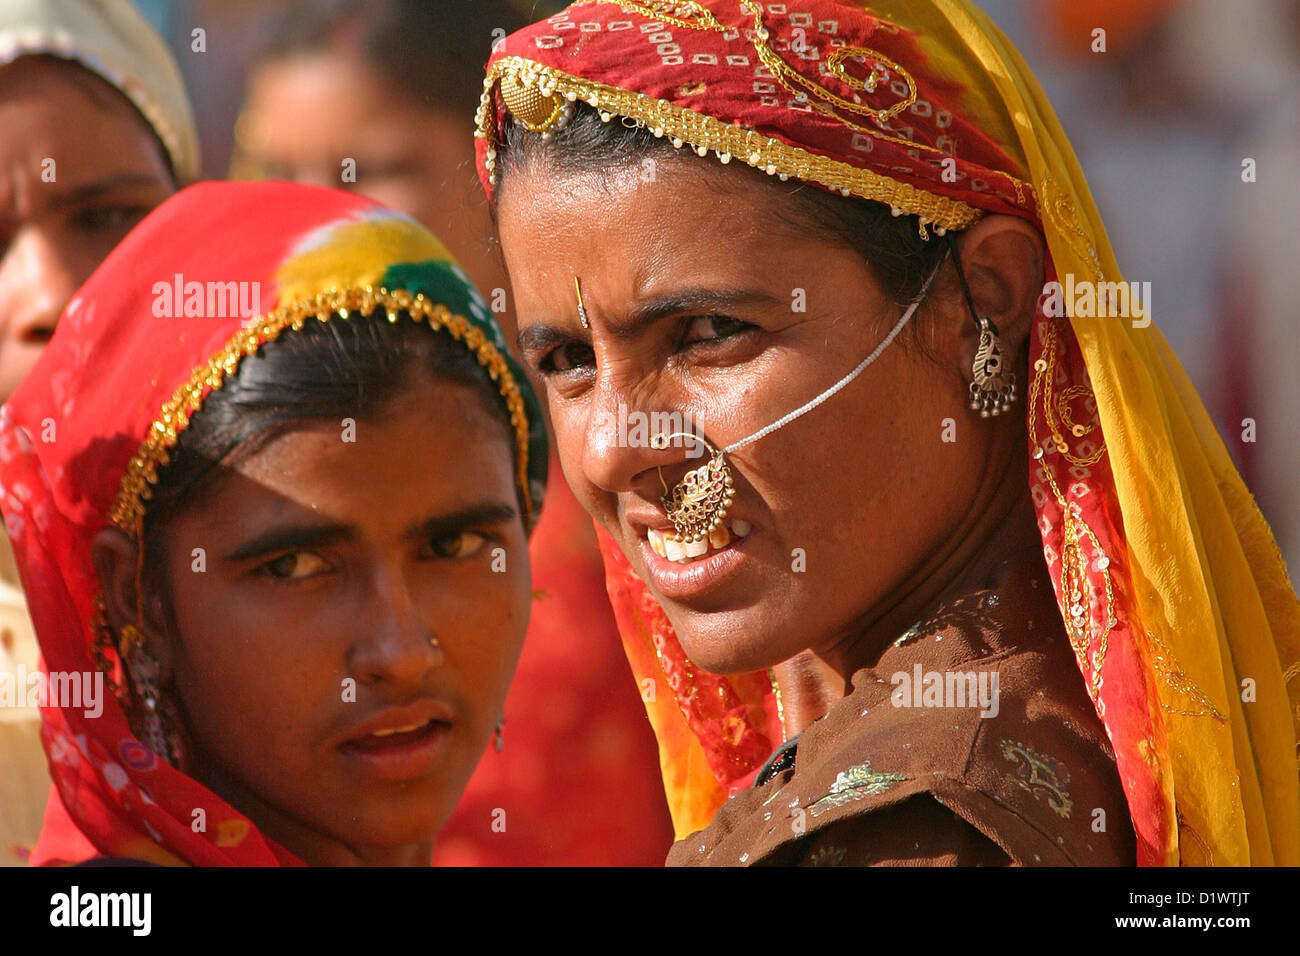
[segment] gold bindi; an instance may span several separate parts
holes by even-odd
[[[577,297],[578,313],[581,323],[584,329],[590,329],[589,321],[582,298],[579,278],[575,274],[574,279],[575,289]]]

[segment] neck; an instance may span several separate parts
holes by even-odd
[[[910,626],[931,616],[938,609],[977,591],[996,587],[1010,575],[1042,575],[1042,546],[1033,505],[1025,490],[1028,486],[1027,464],[1015,456],[1016,464],[1009,466],[994,484],[997,492],[984,498],[985,506],[969,509],[967,518],[948,539],[956,543],[932,557],[884,607],[877,606],[831,641],[798,654],[773,669],[782,697],[786,739],[799,733],[852,690],[852,674],[875,663],[882,652]]]

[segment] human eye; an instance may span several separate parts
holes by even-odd
[[[279,580],[300,580],[317,576],[330,570],[330,565],[324,558],[312,552],[298,551],[282,555],[259,566],[254,572]]]
[[[594,353],[589,344],[573,342],[558,347],[545,354],[537,363],[537,369],[544,376],[570,374],[586,369],[594,363]]]
[[[429,552],[432,556],[440,558],[463,559],[472,557],[479,553],[487,542],[486,536],[473,532],[456,532],[447,534],[441,534],[431,539],[429,543]]]
[[[149,212],[149,207],[139,204],[126,203],[118,204],[109,203],[86,207],[73,214],[71,222],[78,229],[93,233],[101,233],[124,232],[133,226]]]
[[[692,318],[688,322],[682,342],[683,347],[702,344],[716,343],[742,335],[757,328],[754,324],[730,317],[719,315],[706,315]]]

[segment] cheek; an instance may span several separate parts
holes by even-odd
[[[489,571],[493,561],[453,575],[440,571],[430,572],[417,599],[428,632],[436,636],[447,653],[447,665],[469,704],[482,711],[495,710],[499,705],[515,667],[525,637],[532,597],[527,549],[521,538],[516,545],[506,546],[497,566],[503,570]]]
[[[273,585],[224,584],[213,576],[194,574],[186,566],[173,588],[173,606],[180,647],[175,657],[176,682],[195,733],[214,750],[227,753],[242,749],[251,737],[257,753],[275,753],[280,761],[292,762],[306,751],[301,741],[318,727],[341,692],[338,645],[330,633],[350,618],[323,602],[296,600],[275,594]]]
[[[907,358],[891,363],[876,380],[860,379],[813,413],[817,426],[801,428],[796,423],[782,446],[764,449],[763,494],[772,509],[787,569],[797,561],[800,547],[806,556],[806,574],[792,575],[791,586],[825,595],[827,602],[869,601],[933,553],[966,515],[979,483],[985,441],[977,419],[972,422],[963,402],[962,386],[939,368]]]
[[[589,436],[587,411],[579,406],[558,401],[551,392],[547,394],[552,430],[565,481],[584,509],[608,528],[614,512],[615,496],[605,491],[589,480],[584,469],[584,464]]]

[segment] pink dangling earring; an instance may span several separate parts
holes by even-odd
[[[132,688],[132,696],[140,706],[136,709],[137,736],[152,752],[174,766],[178,766],[183,754],[179,733],[175,729],[174,716],[164,701],[159,682],[160,668],[156,659],[146,650],[144,636],[135,626],[128,624],[121,628],[120,643],[122,656]]]

